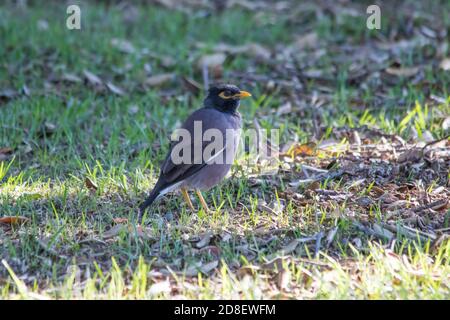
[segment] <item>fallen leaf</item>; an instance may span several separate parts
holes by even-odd
[[[260,44],[256,43],[249,43],[244,45],[236,46],[224,43],[219,43],[212,48],[216,53],[236,55],[244,55],[255,58],[261,60],[269,60],[272,54],[270,50]],[[202,43],[201,43],[197,46],[201,48],[207,47]]]
[[[302,156],[313,156],[315,153],[316,144],[313,142],[309,142],[309,143],[293,145],[286,153],[287,155],[291,157]]]
[[[154,87],[161,86],[174,80],[175,76],[175,74],[171,73],[166,73],[162,74],[156,75],[150,77],[145,80],[144,84],[150,87]]]
[[[450,70],[450,58],[444,58],[441,62],[439,66],[440,66],[440,68],[446,71]]]
[[[407,150],[399,155],[398,160],[399,163],[408,162],[416,162],[422,159],[423,155],[423,150],[418,148],[415,148]]]
[[[283,254],[288,254],[294,251],[297,247],[299,243],[299,240],[297,239],[295,239],[292,241],[282,249]]]
[[[117,224],[110,229],[104,232],[103,234],[103,238],[106,239],[112,238],[120,234],[122,231],[127,230],[127,228],[125,224]]]
[[[310,33],[303,35],[297,37],[294,41],[291,46],[292,49],[297,50],[302,50],[306,48],[313,48],[317,47],[318,40],[318,36],[316,32],[310,32]]]
[[[149,295],[153,296],[165,293],[169,293],[171,292],[170,283],[168,280],[160,282],[156,283],[155,283],[151,285],[148,291]]]
[[[200,267],[201,272],[205,274],[208,274],[215,269],[216,269],[219,263],[218,259],[213,261],[208,263]]]
[[[280,290],[287,290],[290,282],[291,280],[291,274],[289,270],[283,269],[277,274],[277,285]]]
[[[22,216],[5,216],[0,218],[0,222],[1,224],[12,225],[16,225],[25,223],[30,221],[30,219]]]
[[[210,69],[221,68],[226,59],[226,55],[223,53],[214,53],[216,54],[212,54],[201,56],[197,63],[198,70],[202,70],[203,69],[203,65]]]
[[[244,46],[245,51],[244,52],[251,57],[262,60],[269,60],[271,57],[271,51],[268,49],[259,44],[255,43],[251,43]]]
[[[387,67],[385,71],[389,74],[401,77],[410,77],[416,75],[419,70],[419,68],[417,67]]]
[[[182,79],[183,83],[188,90],[193,94],[196,95],[202,92],[203,90],[203,88],[201,84],[193,79],[183,76]]]
[[[126,218],[122,218],[118,217],[120,218],[114,218],[113,221],[114,223],[119,224],[124,224],[128,223],[128,219]]]
[[[83,74],[91,85],[102,85],[103,83],[101,79],[98,76],[91,72],[85,69],[84,71],[83,69]]]
[[[82,79],[76,75],[71,73],[66,73],[62,75],[61,80],[68,82],[77,83],[83,82],[82,81]]]
[[[8,147],[2,147],[4,148],[0,148],[0,155],[8,155],[12,153],[13,151],[13,149]]]
[[[450,117],[449,117],[445,118],[445,119],[442,124],[442,128],[445,132],[446,131],[450,128]]]
[[[211,232],[207,232],[200,241],[196,243],[196,247],[198,248],[202,248],[208,245],[209,244],[211,239],[213,235]]]
[[[125,91],[119,87],[115,85],[110,82],[109,81],[106,85],[109,90],[114,93],[121,96],[125,95]]]
[[[94,182],[88,177],[86,177],[85,180],[85,185],[88,189],[93,191],[97,191],[98,187],[95,182]]]
[[[219,247],[210,245],[211,246],[206,246],[200,249],[199,252],[208,252],[208,253],[217,257],[221,256],[220,255],[220,249]]]
[[[135,52],[136,51],[132,43],[124,39],[113,38],[112,40],[111,38],[111,45],[120,51],[124,53],[128,53],[130,54]]]
[[[17,91],[10,89],[5,89],[1,91],[0,92],[0,101],[8,101],[15,98],[19,96],[19,94]]]

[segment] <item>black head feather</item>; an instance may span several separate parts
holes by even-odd
[[[231,113],[235,113],[240,103],[240,98],[235,96],[241,92],[237,86],[229,84],[220,84],[209,87],[208,94],[204,101],[204,106],[208,108],[214,108],[222,112]]]

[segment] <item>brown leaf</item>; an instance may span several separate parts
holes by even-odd
[[[313,142],[308,142],[310,143],[301,144],[297,144],[291,147],[286,153],[288,155],[292,157],[301,156],[313,156],[315,153],[316,144]]]
[[[0,156],[3,155],[8,155],[12,153],[13,151],[13,149],[8,147],[3,147],[1,148],[0,149]]]
[[[0,218],[0,222],[1,224],[12,225],[16,225],[25,223],[30,221],[30,219],[22,216],[5,216]]]
[[[98,187],[89,177],[86,177],[85,180],[85,185],[89,190],[93,191],[97,191]]]
[[[277,285],[280,290],[287,290],[290,282],[291,280],[291,274],[289,270],[283,269],[277,274]]]
[[[207,246],[206,246],[200,249],[199,252],[204,253],[202,252],[206,252],[217,257],[219,257],[221,251],[219,247],[211,245]]]
[[[399,155],[398,160],[399,163],[408,162],[416,162],[421,160],[423,156],[423,150],[419,148],[415,148],[407,150]]]
[[[128,223],[128,219],[127,218],[123,218],[117,217],[119,218],[114,218],[113,221],[114,223],[119,224],[124,224]]]
[[[124,224],[117,224],[108,230],[103,233],[103,238],[106,239],[112,238],[120,234],[123,230],[127,230],[127,226]]]

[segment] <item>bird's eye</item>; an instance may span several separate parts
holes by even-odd
[[[231,92],[229,90],[225,90],[225,91],[220,92],[219,96],[222,98],[227,99],[231,98]]]

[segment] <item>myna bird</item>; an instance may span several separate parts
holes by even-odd
[[[195,211],[187,191],[195,189],[204,211],[210,211],[200,191],[208,190],[219,183],[226,176],[230,169],[236,153],[242,121],[240,114],[237,110],[240,104],[240,100],[252,96],[248,92],[240,90],[236,85],[225,84],[211,87],[204,102],[203,107],[193,112],[181,126],[193,138],[187,143],[183,153],[187,151],[190,155],[186,154],[190,161],[181,161],[174,159],[176,155],[172,152],[178,143],[172,143],[169,152],[161,166],[159,178],[149,196],[140,206],[140,214],[141,218],[145,209],[161,196],[171,191],[180,190],[185,200],[191,209]],[[220,134],[224,143],[218,145],[224,147],[217,150],[210,148],[212,142],[218,142],[210,138],[209,142],[202,135],[210,129]],[[199,124],[202,130],[200,137],[195,135]],[[211,153],[203,152],[212,149]],[[219,157],[223,161],[217,161]]]

